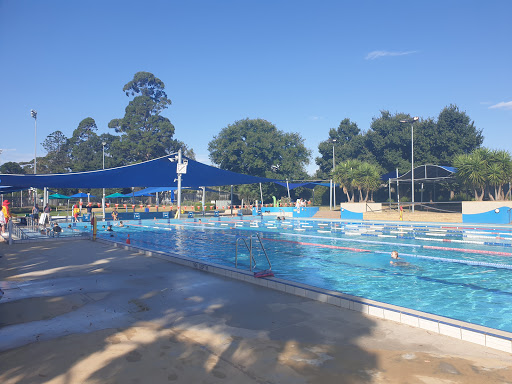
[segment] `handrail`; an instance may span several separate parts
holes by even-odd
[[[256,234],[257,238],[264,253],[266,258],[269,265],[269,269],[271,269],[272,268],[271,263],[269,259],[268,255],[262,243],[260,235],[257,232]]]
[[[24,233],[24,231],[15,224],[14,224],[12,220],[9,220],[8,226],[9,234],[9,238],[8,242],[11,246],[13,242],[13,235],[23,240],[29,239],[28,235]]]
[[[253,255],[253,234],[248,237],[237,237],[235,245],[235,268],[238,268],[238,244],[241,239],[243,241],[246,247],[249,252],[249,268],[251,273],[256,266],[256,261]],[[256,237],[258,240],[269,265],[269,269],[272,268],[270,260],[261,240],[260,234],[256,233]],[[248,245],[246,239],[250,240]]]
[[[250,247],[247,243],[245,237],[240,237],[236,239],[235,250],[235,268],[238,268],[237,264],[238,254],[238,244],[239,240],[243,240],[244,243],[246,247],[249,252],[250,271],[252,271],[253,267],[252,263],[254,262],[254,268],[256,265],[256,263],[252,255],[252,236],[250,236],[249,239],[250,243]]]

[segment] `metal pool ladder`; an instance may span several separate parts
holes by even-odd
[[[245,246],[249,252],[249,266],[251,273],[253,269],[257,265],[253,255],[253,235],[246,237],[239,237],[236,239],[235,254],[235,267],[238,268],[237,264],[238,260],[238,246],[240,239],[245,245]],[[271,263],[269,259],[268,255],[263,245],[259,234],[256,232],[256,237],[265,256],[269,266],[269,269],[271,269]],[[250,241],[247,244],[247,238]]]

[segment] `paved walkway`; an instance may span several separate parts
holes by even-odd
[[[144,255],[85,240],[70,240],[8,246],[0,243],[0,284],[6,295],[0,302],[0,384],[45,383],[65,384],[86,383],[338,383],[512,383],[512,355],[388,321],[369,317],[303,298],[187,268]]]

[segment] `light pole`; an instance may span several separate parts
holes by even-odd
[[[411,175],[412,193],[411,191],[412,197],[411,201],[412,203],[412,211],[414,214],[414,201],[415,203],[414,196],[414,143],[413,126],[414,122],[418,121],[420,117],[413,117],[412,119],[404,120],[400,120],[400,123],[411,123]]]
[[[32,109],[31,112],[31,117],[33,117],[35,121],[35,147],[34,166],[34,174],[38,173],[37,172],[37,111]],[[37,199],[37,189],[34,188],[34,206],[36,205]]]
[[[102,207],[103,219],[105,222],[105,188],[103,188]],[[103,171],[105,168],[105,148],[106,142],[102,142],[102,153],[103,167]]]
[[[337,139],[334,139],[334,138],[330,140],[332,142],[333,146],[332,156],[333,160],[333,177],[334,179],[335,161],[335,144],[337,141]],[[332,189],[333,202],[334,210],[336,207],[336,201],[335,184],[333,180],[333,191]]]
[[[32,109],[31,112],[31,117],[33,117],[35,121],[35,148],[34,167],[34,174],[38,173],[37,172],[37,131],[37,111]]]

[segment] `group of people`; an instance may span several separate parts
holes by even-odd
[[[47,203],[43,210],[43,213],[39,216],[40,210],[36,202],[32,209],[32,215],[33,219],[45,228],[46,228],[47,223],[48,225],[51,221],[51,215],[50,217],[51,208],[49,204]]]
[[[302,207],[306,207],[307,205],[306,201],[304,199],[300,198],[296,200],[295,208],[296,207],[298,209]]]

